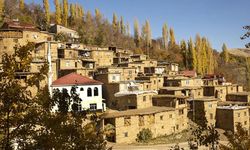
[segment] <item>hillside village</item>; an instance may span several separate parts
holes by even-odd
[[[55,88],[61,90],[66,89],[69,91],[73,87],[77,87],[77,93],[82,100],[79,105],[78,110],[80,111],[88,109],[94,112],[99,112],[101,119],[101,128],[105,128],[105,126],[113,126],[115,132],[106,138],[109,142],[124,143],[132,143],[136,141],[137,135],[142,129],[150,129],[155,137],[177,133],[188,130],[190,121],[199,123],[200,118],[206,118],[208,125],[213,124],[217,128],[227,130],[236,131],[236,125],[241,124],[245,129],[250,130],[250,92],[244,91],[242,85],[228,82],[222,75],[208,74],[202,76],[197,74],[194,70],[180,70],[179,64],[174,62],[151,59],[149,55],[141,54],[134,54],[132,50],[112,46],[110,47],[91,47],[80,43],[78,32],[60,25],[53,24],[48,32],[41,31],[33,25],[20,23],[17,19],[3,24],[0,31],[0,50],[1,56],[5,53],[10,54],[14,53],[16,45],[22,46],[31,42],[35,43],[35,51],[32,52],[32,61],[29,70],[17,70],[15,79],[25,80],[34,74],[39,74],[41,67],[48,62],[49,66],[49,70],[47,78],[43,81],[39,83],[39,87],[43,87],[48,84],[50,91],[52,95]],[[70,38],[66,41],[55,40],[55,36],[59,33],[67,34]],[[39,90],[39,88],[31,87],[32,95],[35,95]],[[53,111],[57,111],[56,106]]]

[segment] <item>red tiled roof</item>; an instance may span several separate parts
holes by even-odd
[[[14,29],[27,30],[31,30],[38,31],[38,30],[34,25],[25,23],[22,23],[18,21],[11,21],[9,22],[5,22],[2,27],[4,29]]]
[[[103,84],[103,83],[89,78],[75,73],[71,73],[56,80],[52,83],[52,86],[56,86],[71,85],[98,85]]]
[[[196,75],[196,71],[192,70],[183,70],[185,71],[181,71],[181,75],[182,74],[187,77],[196,77],[197,73]]]

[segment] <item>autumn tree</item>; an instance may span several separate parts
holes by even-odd
[[[197,58],[196,54],[197,56],[196,52],[192,39],[190,38],[188,42],[188,59],[189,69],[194,70],[198,69],[197,68]]]
[[[43,0],[43,4],[45,12],[45,15],[47,27],[50,23],[50,10],[49,1],[47,0]]]
[[[123,16],[121,16],[120,19],[120,30],[121,34],[125,34],[126,32],[126,28],[124,22]]]
[[[19,8],[22,12],[24,9],[24,0],[19,0]]]
[[[98,27],[101,23],[102,17],[102,15],[99,9],[95,9],[95,19]]]
[[[167,49],[168,45],[168,28],[166,23],[165,23],[162,28],[162,36],[163,44],[163,48]]]
[[[145,46],[147,49],[151,46],[152,42],[151,35],[151,29],[150,24],[148,20],[146,20],[144,26],[143,24],[142,31],[141,35],[143,42],[144,40]]]
[[[61,9],[59,0],[54,0],[55,10],[56,8],[55,12],[56,22],[57,24],[61,24],[62,22],[61,16],[61,12],[62,10]]]
[[[175,36],[173,28],[170,28],[169,33],[170,37],[169,41],[170,39],[169,43],[170,41],[169,45],[172,46],[176,45]]]
[[[113,13],[113,15],[112,26],[114,31],[117,32],[118,28],[118,21],[116,13]]]
[[[68,0],[63,0],[63,9],[62,22],[64,26],[67,26],[68,24],[68,11],[69,13],[68,6]]]
[[[140,36],[139,25],[139,23],[137,19],[134,21],[134,41],[136,45],[137,49],[140,45],[140,38],[141,40]]]
[[[4,15],[4,0],[0,0],[0,24],[2,24]]]
[[[225,63],[228,63],[229,61],[229,55],[227,47],[225,43],[223,43],[222,50],[221,54],[220,55],[222,59]]]
[[[180,44],[181,52],[182,54],[184,67],[187,69],[188,67],[188,51],[186,42],[183,40],[182,40]]]

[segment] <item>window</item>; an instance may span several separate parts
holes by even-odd
[[[238,117],[240,117],[240,113],[238,113]]]
[[[172,114],[171,115],[170,113],[169,118],[172,118]]]
[[[88,88],[87,91],[87,96],[90,97],[92,96],[92,92],[91,88]]]
[[[220,92],[223,93],[223,89],[221,89]]]
[[[210,113],[210,119],[213,119],[213,115],[214,114]]]
[[[212,104],[209,104],[208,107],[211,108],[212,108]]]
[[[116,80],[116,76],[114,74],[112,77],[112,80]]]
[[[68,61],[66,61],[66,67],[69,67],[70,66],[70,62]]]
[[[179,115],[183,115],[184,114],[184,110],[182,109],[180,110],[179,111]]]
[[[80,91],[84,91],[84,88],[80,88]]]
[[[98,96],[98,88],[96,86],[94,89],[94,96]]]
[[[146,96],[143,96],[143,102],[147,101],[146,100]]]
[[[131,124],[131,117],[124,117],[124,126],[130,126]]]
[[[160,120],[163,120],[163,116],[164,115],[160,116]]]
[[[132,75],[132,71],[130,69],[129,71],[129,75]]]
[[[77,68],[77,62],[75,62],[75,68]]]
[[[139,126],[144,126],[144,116],[139,116]]]
[[[247,121],[246,122],[245,120],[244,125],[247,125]]]
[[[154,80],[154,84],[156,84],[156,80]]]
[[[201,92],[198,92],[198,96],[202,95],[201,94]]]
[[[95,103],[91,104],[90,105],[90,110],[96,110],[97,108],[97,104]]]
[[[247,112],[244,112],[244,116],[247,116]]]
[[[4,46],[4,49],[7,49],[7,46]]]
[[[161,82],[160,78],[158,81],[159,82]]]
[[[160,127],[163,129],[164,129],[164,126]]]
[[[179,125],[176,125],[176,130],[179,130]]]
[[[18,39],[13,39],[14,44],[15,43],[18,43]]]
[[[125,132],[124,135],[124,137],[128,137],[128,132]]]

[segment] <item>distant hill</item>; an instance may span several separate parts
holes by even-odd
[[[250,48],[237,48],[233,49],[231,49],[230,48],[229,53],[235,56],[244,57],[250,57]]]

